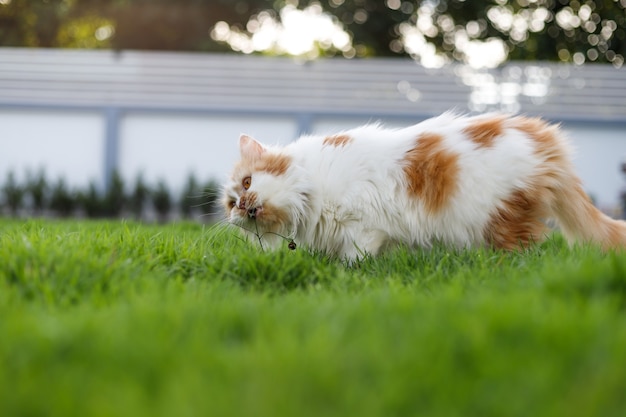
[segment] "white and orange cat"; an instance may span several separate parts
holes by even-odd
[[[484,246],[507,249],[521,248],[543,239],[547,231],[544,221],[555,219],[568,241],[591,242],[607,249],[626,246],[626,223],[609,218],[594,207],[585,193],[572,165],[568,143],[558,128],[539,119],[495,114],[467,117],[445,114],[403,129],[385,129],[377,125],[369,125],[332,136],[305,136],[283,147],[266,146],[245,135],[239,139],[241,157],[224,189],[223,200],[229,222],[247,231],[264,246],[277,247],[287,238],[306,248],[349,260],[353,260],[366,254],[374,255],[397,243],[425,247],[440,242],[455,247]]]

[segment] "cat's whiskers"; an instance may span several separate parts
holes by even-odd
[[[256,217],[253,217],[256,231],[256,233],[255,233],[259,241],[260,246],[262,251],[264,251],[264,248],[262,242],[262,235],[259,234],[258,223]]]
[[[256,218],[254,218],[255,230],[251,230],[239,224],[235,223],[230,223],[226,221],[226,223],[234,225],[246,231],[255,235],[259,242],[262,251],[265,252],[265,249],[262,241],[263,237],[267,234],[275,235],[289,242],[287,247],[291,250],[295,250],[297,247],[297,245],[293,238],[287,237],[281,234],[274,232],[270,231],[266,231],[262,233],[259,231],[258,224]]]

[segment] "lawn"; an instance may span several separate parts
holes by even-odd
[[[519,254],[482,250],[454,252],[438,247],[430,251],[402,249],[350,266],[299,249],[265,253],[239,238],[235,230],[189,223],[160,226],[125,222],[0,219],[0,416],[433,416],[624,416],[626,412],[626,254],[604,254],[591,247],[568,248],[557,234],[541,245]]]

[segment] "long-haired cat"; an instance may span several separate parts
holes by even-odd
[[[517,249],[542,240],[547,232],[544,221],[554,218],[568,241],[592,242],[606,249],[626,246],[626,223],[609,218],[596,209],[585,194],[571,162],[569,145],[559,129],[539,119],[496,114],[468,117],[446,114],[403,129],[385,129],[377,125],[369,125],[330,136],[306,136],[283,147],[266,146],[243,134],[239,140],[241,158],[224,188],[223,201],[229,222],[247,231],[264,246],[277,247],[286,238],[306,248],[349,260],[367,254],[374,255],[396,243],[427,247],[438,241],[454,247],[490,246],[496,248]]]

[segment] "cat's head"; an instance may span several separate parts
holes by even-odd
[[[265,146],[247,135],[241,135],[239,142],[241,159],[235,166],[230,178],[225,185],[222,200],[228,221],[239,226],[248,231],[261,234],[268,232],[284,234],[293,234],[300,219],[304,214],[307,205],[308,187],[307,182],[293,162],[292,157],[283,149]]]

